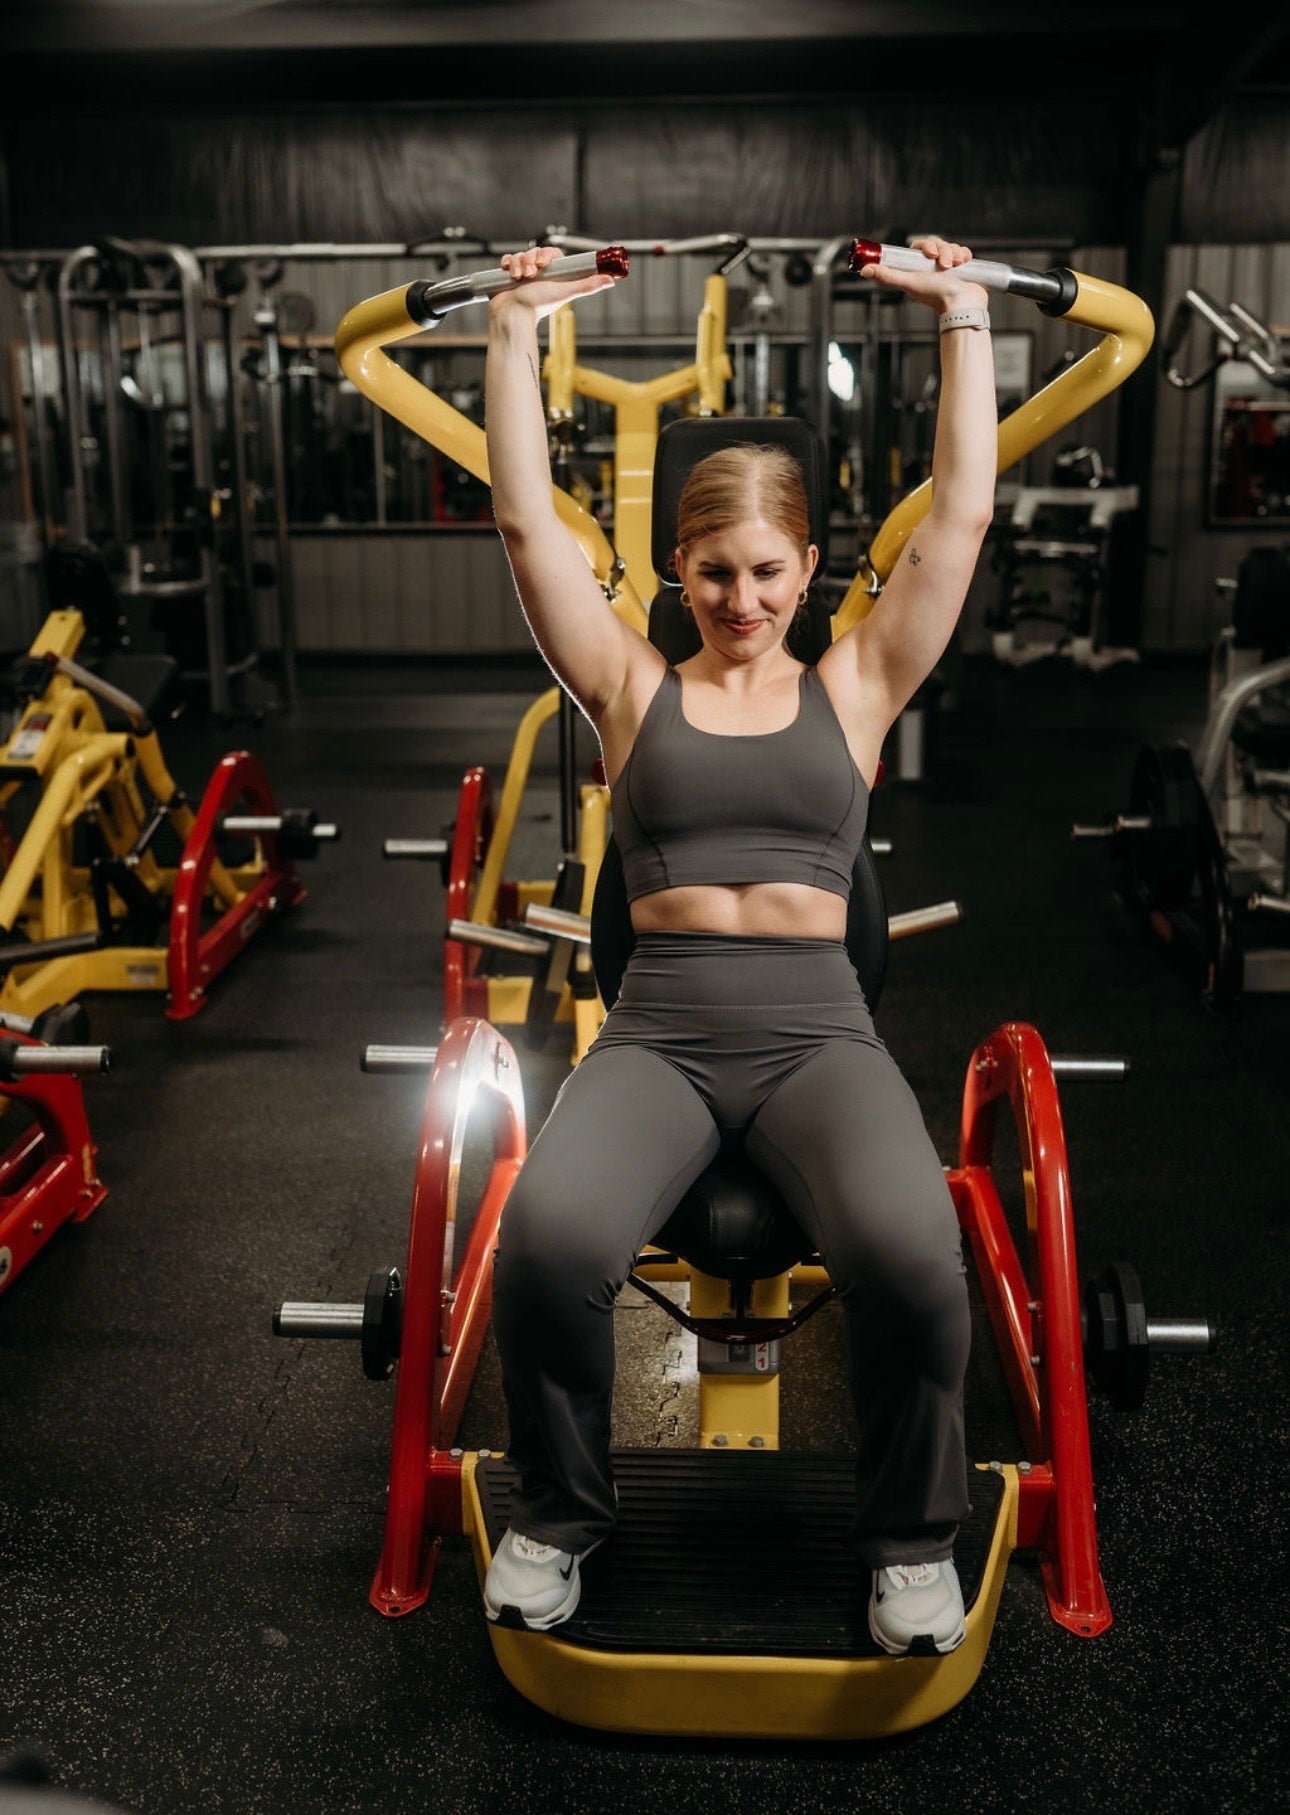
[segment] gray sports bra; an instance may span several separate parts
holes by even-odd
[[[622,857],[628,900],[671,887],[786,882],[816,887],[847,898],[867,819],[868,792],[826,691],[813,666],[802,670],[797,718],[780,732],[734,735],[702,732],[684,719],[681,676],[669,666],[648,707],[627,761],[612,788],[613,830]]]

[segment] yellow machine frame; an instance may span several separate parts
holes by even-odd
[[[76,822],[92,811],[111,856],[125,858],[154,811],[163,813],[186,853],[178,866],[162,866],[146,847],[130,863],[138,883],[158,897],[175,897],[194,861],[189,842],[198,820],[167,769],[157,732],[140,712],[130,732],[108,732],[96,697],[81,681],[92,679],[74,663],[86,626],[78,610],[56,610],[47,617],[30,649],[30,659],[49,668],[44,694],[29,701],[0,751],[0,816],[27,780],[35,780],[41,792],[30,821],[9,852],[0,887],[0,927],[35,943],[92,934],[99,926],[90,870],[73,859]],[[94,950],[45,957],[11,966],[0,983],[0,1010],[30,1017],[88,991],[162,991],[173,985],[171,947],[111,943]],[[254,861],[231,868],[207,854],[205,892],[221,914],[239,914],[265,882],[268,868],[259,843]],[[171,1015],[184,1019],[200,1004],[205,978],[194,979],[182,1004],[172,994]],[[292,906],[302,893],[291,872],[283,871],[284,886],[271,905]],[[242,939],[258,925],[247,916]]]
[[[554,426],[572,420],[576,396],[607,403],[615,412],[614,547],[591,515],[571,494],[553,485],[557,512],[571,530],[618,615],[645,634],[648,603],[657,587],[650,547],[654,455],[662,406],[693,398],[697,414],[721,414],[732,367],[725,347],[729,288],[722,272],[708,274],[696,328],[695,355],[691,363],[641,382],[623,379],[578,363],[574,310],[567,304],[551,317],[549,350],[544,365],[548,419]],[[425,331],[406,311],[406,287],[376,296],[348,311],[337,329],[336,348],[343,371],[376,403],[474,475],[489,481],[484,431],[405,372],[381,349]],[[495,923],[498,899],[539,733],[559,710],[560,690],[552,687],[531,704],[516,730],[492,833],[471,906],[470,920],[483,926]],[[582,788],[578,855],[587,877],[581,911],[588,914],[603,848],[608,815],[608,790],[591,786]],[[488,978],[488,1020],[502,1026],[524,1024],[533,983],[527,975]],[[575,1022],[574,1062],[592,1041],[604,1006],[566,990],[556,1019]],[[553,885],[548,880],[515,883],[520,910],[530,902],[549,904]]]
[[[720,272],[707,277],[693,364],[638,385],[579,365],[572,309],[568,304],[552,317],[550,352],[543,368],[549,384],[548,416],[557,423],[572,413],[574,395],[599,398],[618,410],[615,464],[615,547],[597,522],[568,492],[553,486],[556,510],[577,541],[617,613],[644,634],[647,624],[646,605],[657,585],[649,549],[653,454],[661,404],[697,393],[702,413],[721,413],[730,365],[725,350],[727,285]],[[1062,319],[1100,332],[1099,343],[999,423],[998,470],[1004,472],[1122,383],[1147,354],[1155,331],[1151,313],[1138,297],[1106,281],[1075,272],[1075,299]],[[382,349],[425,332],[406,307],[407,286],[368,299],[347,312],[337,329],[336,346],[342,370],[373,402],[487,483],[488,471],[484,432],[394,362]],[[559,690],[554,687],[533,703],[517,730],[491,838],[471,909],[473,922],[491,924],[540,729],[558,710]],[[833,619],[833,636],[838,637],[869,613],[909,537],[931,507],[931,480],[912,491],[885,520]],[[525,1020],[532,982],[525,976],[488,980],[488,1018],[501,1026]],[[558,1018],[576,1020],[575,1059],[584,1051],[604,1010],[596,1003],[579,1002],[567,992]],[[588,912],[601,852],[584,827],[578,854],[586,865],[583,910]],[[550,901],[550,882],[518,882],[519,903]],[[607,799],[597,806],[597,827],[605,822]],[[582,790],[584,807],[595,791]]]

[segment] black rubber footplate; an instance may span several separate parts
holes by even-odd
[[[613,1466],[620,1499],[619,1521],[611,1538],[586,1561],[580,1608],[557,1632],[562,1641],[604,1651],[683,1654],[882,1657],[866,1627],[870,1572],[857,1561],[850,1533],[855,1508],[853,1459],[780,1452],[616,1451]],[[996,1472],[971,1472],[972,1510],[960,1530],[953,1554],[968,1609],[977,1596],[1003,1499],[1004,1480]],[[486,1460],[477,1465],[476,1476],[490,1547],[495,1550],[508,1525],[513,1472],[503,1460]]]

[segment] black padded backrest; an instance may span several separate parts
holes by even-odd
[[[812,426],[796,418],[711,417],[678,419],[663,428],[657,442],[652,497],[651,554],[655,571],[663,582],[649,610],[649,637],[673,666],[699,651],[700,639],[691,615],[681,606],[673,563],[679,498],[693,466],[708,455],[729,446],[754,444],[781,446],[795,458],[802,471],[809,512],[811,538],[820,552],[817,574],[823,573],[828,553],[828,491],[827,458],[823,444]],[[813,590],[785,642],[796,659],[814,664],[831,642],[831,620],[826,602]]]
[[[784,447],[797,461],[802,470],[810,518],[811,540],[820,550],[820,572],[826,563],[828,548],[828,496],[827,457],[822,441],[811,425],[794,417],[685,417],[665,425],[658,438],[655,459],[652,500],[651,555],[656,574],[667,583],[677,584],[672,562],[675,550],[677,511],[680,496],[691,469],[707,455],[729,446],[754,444]]]

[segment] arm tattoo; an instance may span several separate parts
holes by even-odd
[[[538,392],[541,396],[541,386],[539,377],[531,356],[526,355],[527,360]]]
[[[922,558],[919,554],[915,546],[911,542],[909,553],[909,560],[911,567],[920,564]]]

